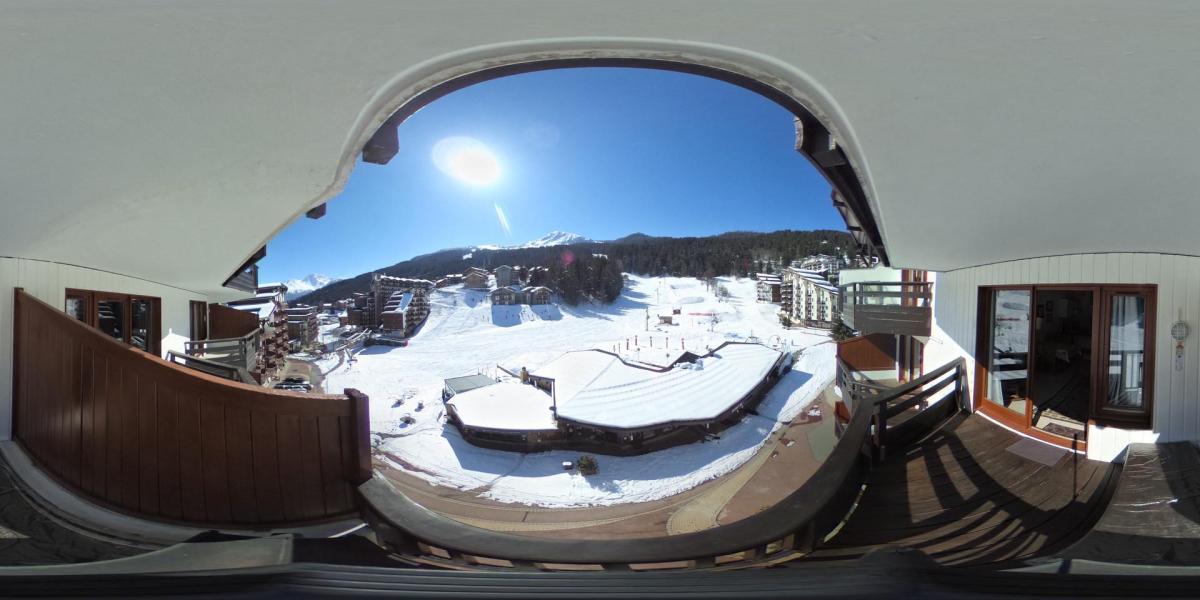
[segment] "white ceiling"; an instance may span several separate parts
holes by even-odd
[[[1018,258],[1080,252],[1141,251],[1200,254],[1195,228],[1200,222],[1200,6],[1193,2],[963,2],[956,0],[891,3],[729,1],[481,2],[156,1],[32,0],[2,4],[0,18],[0,203],[0,254],[74,263],[199,290],[214,290],[254,250],[303,211],[339,190],[364,140],[406,94],[445,76],[445,70],[494,57],[559,48],[663,51],[685,47],[688,56],[732,61],[813,103],[850,150],[876,211],[893,265],[942,270]]]

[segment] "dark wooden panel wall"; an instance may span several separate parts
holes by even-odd
[[[239,338],[258,328],[259,320],[256,314],[218,304],[209,304],[209,326],[208,339],[220,339]]]
[[[278,526],[325,520],[355,513],[353,489],[370,476],[369,432],[366,396],[347,389],[347,395],[313,395],[279,391],[226,381],[181,367],[116,342],[24,292],[17,289],[14,328],[14,407],[15,437],[40,466],[64,484],[93,501],[146,518],[208,526]]]
[[[896,341],[894,336],[890,334],[870,334],[838,342],[837,356],[851,368],[858,371],[868,371],[892,369],[896,368]]]

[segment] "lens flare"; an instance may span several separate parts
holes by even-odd
[[[493,204],[500,224],[503,229],[507,235],[511,236],[511,232],[508,220],[502,208],[497,204]]]
[[[502,173],[499,162],[489,148],[481,142],[473,138],[460,136],[443,138],[434,145],[431,155],[434,164],[443,172],[458,180],[473,186],[482,187],[495,183]]]

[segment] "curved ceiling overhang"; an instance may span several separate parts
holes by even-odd
[[[871,7],[828,0],[801,3],[771,0],[715,3],[700,11],[689,1],[579,3],[509,2],[361,2],[352,7],[313,0],[164,4],[111,0],[101,12],[88,0],[17,1],[0,10],[0,80],[20,84],[0,86],[0,175],[7,214],[0,222],[0,255],[71,263],[201,291],[219,291],[221,282],[287,223],[338,194],[364,145],[394,112],[421,92],[459,76],[515,62],[595,57],[675,61],[741,73],[800,102],[831,132],[856,174],[893,266],[943,270],[1038,256],[1117,251],[1200,255],[1193,224],[1200,222],[1200,110],[1200,72],[1193,67],[1200,50],[1200,8],[1184,0],[988,3],[928,0]]]

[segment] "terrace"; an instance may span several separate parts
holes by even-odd
[[[854,282],[839,286],[839,311],[845,324],[865,335],[880,333],[915,336],[929,336],[931,332],[932,316],[932,284],[927,282],[907,282],[874,281],[870,282]]]

